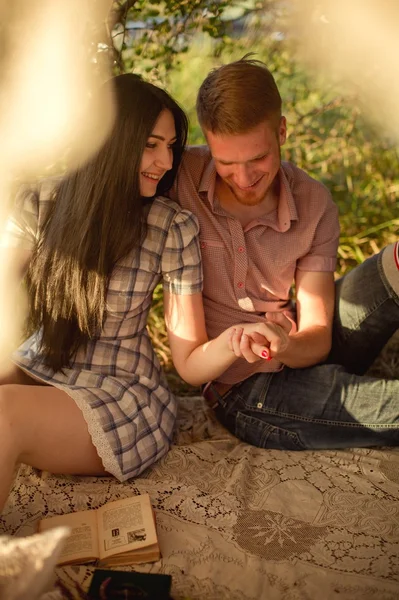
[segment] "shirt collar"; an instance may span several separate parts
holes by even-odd
[[[212,208],[214,207],[215,192],[216,178],[216,170],[213,158],[211,159],[205,169],[202,176],[199,187],[199,192],[203,192],[207,193],[208,200]]]
[[[284,162],[282,162],[278,174],[280,181],[280,194],[277,211],[273,213],[274,217],[268,215],[262,219],[258,219],[257,222],[264,223],[276,230],[283,232],[289,229],[292,221],[298,220],[298,216],[294,198],[291,190],[287,176],[284,169]],[[212,209],[216,208],[215,203],[216,167],[212,158],[204,170],[199,187],[199,192],[207,193],[208,200]]]

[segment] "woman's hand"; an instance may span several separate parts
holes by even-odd
[[[231,329],[229,337],[229,347],[237,357],[244,358],[247,362],[252,363],[261,360],[270,360],[273,358],[278,358],[279,354],[285,352],[289,344],[289,334],[291,331],[294,323],[289,315],[281,312],[266,312],[267,323],[249,323],[237,325]]]

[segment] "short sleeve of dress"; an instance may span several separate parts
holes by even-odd
[[[203,280],[202,269],[201,256],[199,244],[199,227],[197,219],[189,210],[182,210],[177,212],[170,226],[163,252],[161,264],[162,268],[163,285],[165,290],[173,294],[180,295],[188,295],[201,292]]]
[[[7,248],[11,247],[31,250],[35,244],[38,232],[39,204],[39,196],[37,191],[32,186],[24,185],[19,188],[5,223],[2,228],[0,239],[0,247]]]

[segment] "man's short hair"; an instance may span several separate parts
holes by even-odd
[[[239,134],[247,132],[266,120],[270,121],[273,127],[277,128],[281,117],[281,97],[272,74],[261,61],[250,59],[247,54],[242,59],[222,66],[211,71],[203,82],[198,93],[196,107],[199,122],[203,130],[218,134]]]

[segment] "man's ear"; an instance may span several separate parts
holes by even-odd
[[[201,130],[203,134],[207,145],[209,145],[208,138],[208,130],[204,129],[206,128],[201,127]]]
[[[280,146],[281,146],[285,143],[287,134],[287,125],[285,116],[281,116],[279,126],[279,138]]]

